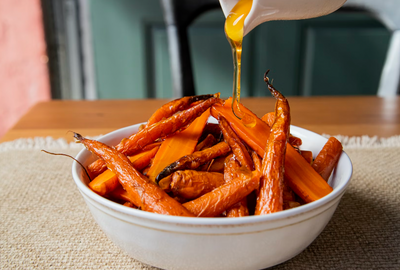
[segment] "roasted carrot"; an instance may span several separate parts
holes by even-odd
[[[240,165],[245,167],[250,170],[253,170],[254,165],[250,155],[246,147],[242,142],[241,140],[232,129],[229,125],[229,124],[223,116],[219,116],[218,121],[219,119],[219,124],[223,134],[225,142],[229,145],[236,159],[240,164]]]
[[[266,114],[261,118],[264,122],[266,122],[271,128],[273,124],[275,119],[275,112],[270,112]],[[302,141],[301,139],[290,134],[289,136],[288,143],[295,147],[299,147],[302,143]]]
[[[321,175],[322,178],[326,181],[328,180],[332,172],[338,161],[343,149],[342,144],[334,137],[330,137],[326,143],[323,148],[318,154],[313,162],[312,166],[317,173]]]
[[[207,94],[209,95],[188,96],[173,100],[165,104],[161,107],[151,116],[147,122],[146,126],[151,126],[151,125],[169,117],[178,112],[186,109],[189,108],[192,103],[198,101],[205,100],[212,97],[216,97],[220,96],[217,94],[213,95],[211,94]]]
[[[160,138],[171,134],[187,126],[205,111],[212,105],[218,102],[221,102],[219,98],[213,97],[204,101],[193,107],[175,114],[168,118],[160,121],[144,128],[137,133],[132,135],[128,139],[124,139],[115,147],[118,151],[126,155],[131,155],[141,150],[142,148]],[[100,159],[88,166],[88,170],[91,176],[96,175],[106,170],[105,163]]]
[[[199,197],[224,184],[224,175],[220,173],[210,172],[204,172],[192,170],[185,170],[183,171],[177,171],[172,174],[172,181],[170,185],[170,189],[175,196],[182,197],[186,199],[194,199]]]
[[[255,151],[252,151],[251,154],[253,161],[255,169],[261,173],[262,161],[261,159]]]
[[[224,161],[226,157],[227,156],[223,155],[222,156],[215,158],[208,162],[204,164],[197,168],[198,171],[217,172],[223,173],[224,169]]]
[[[224,161],[224,176],[225,182],[228,182],[232,180],[237,177],[239,172],[240,166],[239,162],[236,160],[233,154],[231,154],[227,156]]]
[[[291,146],[292,146],[296,148],[298,148],[302,145],[302,141],[301,139],[290,134],[289,133],[288,142]]]
[[[264,153],[264,149],[270,132],[270,128],[267,123],[266,123],[259,118],[252,112],[243,105],[239,103],[240,109],[242,112],[251,116],[256,120],[256,125],[253,127],[248,127],[243,124],[232,112],[231,106],[232,98],[230,97],[222,104],[214,104],[211,108],[211,114],[214,118],[218,119],[220,115],[224,117],[229,123],[231,127],[235,132],[247,145],[258,153],[262,157]]]
[[[117,176],[112,171],[107,169],[107,170],[97,176],[94,180],[89,183],[89,187],[98,194],[102,196],[106,195],[115,189],[119,184]],[[140,153],[134,156],[129,157],[133,167],[140,171],[146,167],[157,152],[159,147],[155,147],[150,150]]]
[[[200,151],[206,148],[210,147],[216,143],[217,141],[213,135],[212,134],[208,134],[205,139],[204,139],[199,143],[196,146],[195,151]]]
[[[203,114],[196,119],[184,130],[165,139],[161,145],[160,149],[157,153],[152,164],[149,169],[147,175],[151,181],[155,182],[155,179],[160,172],[167,166],[182,157],[193,153],[209,117],[210,117],[210,111],[206,110]]]
[[[135,208],[136,210],[137,207],[135,205],[130,202],[125,202],[123,205],[130,208]]]
[[[312,151],[301,150],[300,153],[303,158],[310,164],[312,164],[313,160],[313,155]]]
[[[271,213],[278,212],[283,210],[283,181],[284,173],[285,155],[287,143],[290,131],[290,111],[289,104],[286,98],[270,84],[268,79],[265,75],[265,80],[268,86],[268,88],[276,99],[275,112],[275,121],[272,125],[264,155],[262,161],[262,175],[260,181],[260,189],[257,198],[257,202],[255,210],[255,215],[263,215]]]
[[[119,183],[118,187],[109,194],[109,197],[117,201],[122,201],[129,202],[133,203],[134,199],[135,198],[130,197],[127,191],[123,189],[123,188]],[[137,206],[136,207],[137,209]]]
[[[202,140],[209,134],[212,134],[217,140],[218,142],[222,137],[222,130],[221,132],[219,125],[216,123],[212,123],[210,122],[206,124],[203,135],[201,135],[203,136],[199,139]]]
[[[267,113],[263,116],[262,116],[261,120],[262,120],[266,123],[271,127],[273,125],[275,118],[275,113],[274,111],[272,112]]]
[[[236,178],[240,176],[239,171],[240,173],[240,165],[233,154],[228,156],[225,160],[224,172],[224,176],[225,182],[229,182]],[[247,205],[247,198],[245,197],[237,203],[226,209],[226,217],[233,217],[248,216],[249,214],[248,208]],[[246,169],[250,169],[248,167],[244,166]]]
[[[249,216],[249,212],[246,198],[245,198],[240,201],[227,209],[226,212],[226,217],[240,217]]]
[[[285,176],[288,180],[288,183],[295,193],[299,195],[305,202],[311,202],[319,199],[330,193],[333,189],[324,180],[291,145],[287,146],[285,161]],[[260,156],[264,156],[264,150],[267,143],[270,132],[270,127],[253,113],[241,104],[241,111],[254,116],[256,120],[256,125],[252,128],[244,126],[238,118],[232,113],[231,106],[231,98],[225,101],[224,105],[218,104],[213,104],[211,111],[213,117],[217,118],[219,114],[225,117],[236,134],[251,148]]]
[[[179,203],[166,194],[165,192],[156,185],[152,183],[144,176],[137,171],[126,156],[117,150],[102,143],[94,140],[87,139],[76,133],[73,136],[86,147],[90,151],[95,154],[100,158],[104,160],[108,168],[116,174],[120,183],[132,198],[133,204],[139,206],[142,210],[161,214],[181,216],[194,216]]]
[[[89,183],[89,187],[95,192],[101,196],[104,196],[108,194],[117,188],[120,184],[119,184],[117,176],[111,171],[107,170],[105,171],[99,175]]]
[[[151,150],[152,149],[156,147],[159,148],[162,142],[163,141],[156,141],[156,142],[149,144],[142,148],[142,152]]]
[[[215,158],[225,154],[230,151],[229,145],[225,142],[221,142],[211,147],[206,149],[202,151],[198,151],[191,154],[183,157],[164,168],[156,178],[157,184],[161,179],[178,170],[191,169],[196,169],[201,165]]]
[[[238,177],[227,183],[213,190],[194,200],[183,204],[183,206],[196,216],[201,217],[214,217],[218,216],[228,208],[240,201],[258,187],[260,175],[257,171],[252,172],[243,167],[240,171]]]
[[[169,192],[171,191],[170,186],[170,185],[172,181],[172,174],[165,177],[158,182],[159,187],[164,190],[164,191]]]

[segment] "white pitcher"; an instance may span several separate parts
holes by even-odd
[[[244,22],[244,36],[258,25],[266,21],[279,20],[295,20],[311,18],[327,15],[339,9],[347,0],[253,0],[252,7],[247,17]],[[239,0],[219,0],[225,17],[227,17],[232,9]]]

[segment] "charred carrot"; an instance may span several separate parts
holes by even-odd
[[[115,189],[119,184],[116,174],[111,171],[107,169],[107,170],[97,176],[94,180],[89,183],[89,187],[98,194],[102,196],[106,195]],[[151,149],[151,150],[137,154],[137,155],[129,157],[133,167],[140,171],[146,167],[157,152],[159,147],[155,147]]]
[[[160,121],[144,128],[137,133],[132,135],[128,139],[124,139],[115,147],[118,151],[126,155],[131,155],[140,151],[142,148],[160,138],[171,134],[187,126],[205,111],[212,105],[220,101],[220,98],[212,97],[202,102],[195,106],[181,112],[177,113],[166,119]],[[100,159],[88,166],[88,170],[91,176],[99,174],[106,169],[105,163]]]
[[[255,210],[255,215],[262,215],[282,211],[283,209],[283,186],[284,168],[286,147],[290,131],[290,111],[289,104],[286,98],[270,84],[267,77],[265,78],[268,88],[276,99],[275,112],[275,121],[272,125],[264,155],[262,161],[262,175],[260,181],[260,189],[257,198],[257,202]]]
[[[190,105],[194,102],[208,99],[212,97],[216,97],[219,95],[207,94],[209,95],[188,96],[173,100],[165,104],[161,107],[151,116],[147,122],[146,126],[149,126],[162,120],[168,118],[177,112],[185,110],[190,107]]]
[[[338,161],[343,149],[342,145],[335,137],[330,137],[326,143],[323,148],[316,157],[312,165],[312,166],[317,173],[321,175],[322,178],[326,181],[328,180],[332,172]]]
[[[189,127],[184,130],[165,139],[161,145],[160,149],[157,153],[151,166],[148,171],[147,175],[151,181],[155,182],[155,179],[160,172],[167,166],[182,157],[193,153],[209,117],[210,117],[210,111],[206,110],[203,114],[192,122]]]
[[[102,143],[94,140],[87,139],[76,133],[73,136],[86,147],[90,151],[95,154],[100,158],[104,160],[108,168],[116,174],[120,183],[132,199],[134,204],[140,207],[142,210],[166,215],[187,216],[194,216],[179,203],[166,194],[165,192],[156,185],[152,183],[136,170],[126,156],[117,150]]]
[[[213,190],[194,200],[183,204],[183,206],[196,216],[201,217],[213,217],[218,216],[227,209],[244,198],[258,187],[260,175],[257,171],[252,172],[242,167],[238,177],[227,183]]]
[[[186,199],[194,199],[199,197],[209,192],[225,183],[224,179],[224,175],[220,173],[210,172],[204,172],[192,170],[185,170],[183,171],[177,171],[172,174],[172,181],[170,185],[171,190],[175,196],[182,197]]]
[[[206,149],[202,151],[198,151],[191,154],[183,157],[164,168],[159,174],[156,178],[157,184],[161,179],[178,170],[191,169],[196,169],[201,165],[215,158],[225,154],[230,151],[229,145],[225,142],[221,142],[211,147]]]
[[[285,176],[288,180],[288,183],[295,193],[299,195],[305,202],[311,202],[319,199],[330,193],[333,189],[322,178],[304,159],[291,145],[287,146],[285,161]],[[231,106],[232,99],[230,98],[223,105],[219,104],[213,104],[211,111],[212,116],[217,117],[221,115],[225,117],[236,134],[251,148],[260,156],[264,156],[264,150],[267,143],[270,132],[270,127],[253,113],[241,104],[241,111],[254,116],[256,120],[256,125],[251,128],[244,126],[238,118],[232,113]]]

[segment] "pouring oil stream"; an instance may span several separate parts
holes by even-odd
[[[251,9],[253,0],[239,0],[237,4],[233,8],[230,12],[226,19],[225,26],[225,30],[226,36],[230,44],[232,49],[234,69],[234,76],[232,100],[232,111],[236,117],[240,119],[245,126],[250,127],[254,127],[256,123],[256,119],[252,116],[245,113],[241,111],[239,106],[240,102],[241,80],[241,64],[242,44],[244,32],[244,22],[247,16]]]

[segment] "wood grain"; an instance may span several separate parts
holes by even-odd
[[[8,141],[21,138],[50,136],[56,138],[65,138],[70,141],[74,139],[69,131],[79,132],[86,136],[94,136],[104,134],[123,127],[146,121],[156,109],[169,100],[163,99],[148,99],[146,100],[109,100],[87,101],[57,101],[41,102],[36,105],[18,121],[16,125],[1,138],[0,142]],[[364,135],[386,137],[400,134],[400,97],[386,99],[373,96],[356,96],[352,97],[287,97],[291,108],[292,124],[305,128],[320,134],[359,136]],[[243,98],[241,102],[259,116],[274,110],[275,99],[269,98]]]

